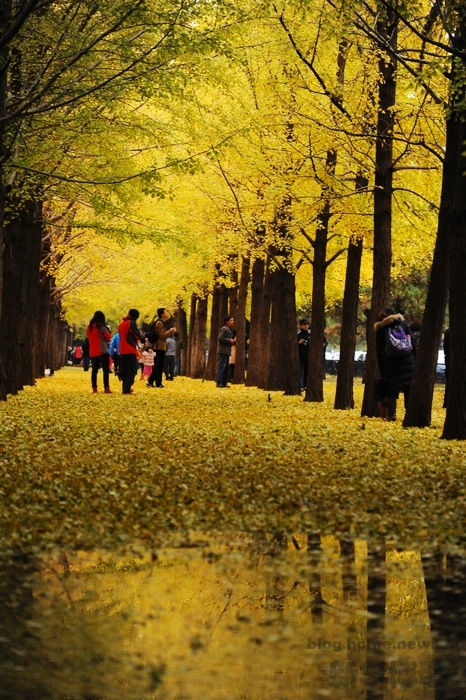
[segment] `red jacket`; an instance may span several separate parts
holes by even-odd
[[[120,355],[131,354],[137,355],[137,345],[138,341],[143,340],[143,336],[137,327],[135,320],[130,316],[125,316],[120,324],[118,329],[120,337]]]
[[[111,335],[106,326],[99,326],[94,323],[92,327],[88,326],[86,332],[90,345],[90,350],[89,355],[91,358],[100,356],[109,353],[109,347],[108,342],[110,341]]]

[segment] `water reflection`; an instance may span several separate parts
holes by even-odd
[[[117,557],[105,552],[76,552],[41,558],[21,556],[0,561],[0,697],[11,699],[97,700],[188,699],[276,700],[326,698],[421,698],[425,700],[463,698],[466,686],[463,658],[466,652],[465,607],[466,563],[463,559],[396,550],[358,540],[296,534],[292,537],[238,536],[220,539],[194,535],[157,552]]]

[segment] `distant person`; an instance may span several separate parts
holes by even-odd
[[[167,381],[173,381],[174,379],[175,364],[176,354],[176,341],[174,337],[170,336],[166,338],[166,351],[164,361],[164,371],[165,377]]]
[[[111,335],[110,331],[106,323],[105,316],[102,311],[96,311],[87,328],[86,333],[89,342],[91,366],[92,364],[91,383],[93,392],[97,394],[97,377],[99,369],[102,368],[105,393],[112,393],[109,384],[109,343]]]
[[[139,311],[136,309],[130,309],[128,313],[122,320],[118,329],[120,341],[119,368],[119,376],[122,382],[122,393],[126,395],[134,393],[133,386],[138,368],[138,343],[144,340],[144,336],[138,328],[136,322],[139,317]]]
[[[447,407],[448,382],[449,378],[449,368],[450,346],[450,331],[448,327],[444,334],[444,340],[443,345],[445,361],[445,380],[446,378],[445,388],[443,408]]]
[[[386,307],[378,316],[375,324],[377,357],[381,377],[385,384],[386,398],[388,411],[387,420],[396,421],[396,402],[400,392],[404,395],[405,409],[407,406],[414,369],[414,355],[410,330],[404,319],[403,315],[395,312],[391,307]]]
[[[85,372],[89,371],[90,361],[90,347],[89,340],[86,336],[86,338],[83,342],[82,346],[83,362],[83,368]]]
[[[178,332],[173,333],[173,338],[176,344],[175,347],[175,357],[174,376],[178,376],[180,374],[181,362],[181,352],[183,349],[183,344],[181,340]]]
[[[308,366],[309,358],[309,351],[310,337],[311,333],[309,327],[309,323],[308,319],[304,318],[299,321],[299,329],[297,333],[298,350],[299,356],[300,378],[300,385],[301,391],[305,390],[307,385]],[[325,361],[324,366],[325,368]]]
[[[156,353],[154,368],[150,376],[146,385],[149,388],[154,388],[154,380],[156,388],[164,388],[162,381],[165,355],[166,351],[166,339],[176,332],[176,328],[172,327],[166,331],[164,324],[170,317],[168,310],[161,306],[157,311],[157,319],[154,324],[153,331],[153,335],[148,336]]]
[[[217,377],[216,387],[221,388],[227,388],[229,360],[231,353],[231,348],[237,342],[233,337],[232,330],[234,326],[234,318],[228,315],[225,319],[225,324],[221,329],[218,338],[217,352],[218,356]]]
[[[80,365],[82,360],[83,355],[82,346],[78,344],[75,348],[74,357],[75,365]]]
[[[120,344],[120,336],[118,332],[114,334],[111,340],[109,349],[110,357],[113,362],[114,374],[118,376],[119,370]]]

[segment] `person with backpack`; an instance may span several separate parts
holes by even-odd
[[[166,339],[171,336],[176,332],[176,328],[172,327],[166,331],[164,323],[170,319],[170,314],[166,308],[161,307],[157,309],[157,319],[152,325],[149,331],[147,338],[156,353],[154,368],[146,384],[147,388],[154,388],[154,380],[156,388],[164,388],[162,380],[166,350]]]
[[[91,378],[92,392],[97,393],[97,381],[98,369],[102,368],[103,373],[104,393],[112,393],[109,384],[109,343],[111,336],[110,330],[106,323],[105,316],[102,311],[96,311],[93,316],[86,330],[86,334],[89,341],[90,352],[89,351],[92,368]]]
[[[378,364],[385,391],[388,410],[387,420],[396,421],[396,402],[400,392],[404,394],[404,403],[406,409],[414,370],[414,353],[410,330],[404,319],[403,315],[395,312],[391,307],[386,307],[379,315],[374,327],[376,332],[376,347]]]

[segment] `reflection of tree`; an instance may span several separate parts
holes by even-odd
[[[378,548],[369,549],[367,562],[368,574],[368,586],[366,642],[366,669],[367,685],[366,700],[383,700],[385,681],[385,655],[383,647],[383,639],[385,623],[386,595],[385,544]]]
[[[42,685],[42,681],[31,672],[30,668],[42,668],[44,660],[41,656],[41,647],[31,623],[33,615],[33,595],[31,578],[35,570],[31,559],[27,554],[0,558],[0,675],[1,679],[0,698],[8,700],[16,700],[26,697],[30,700],[49,697]],[[27,665],[28,672],[24,673]]]
[[[310,568],[309,581],[310,603],[310,608],[312,620],[314,624],[322,624],[323,614],[323,601],[321,589],[321,581],[320,564],[322,551],[321,544],[320,534],[308,534],[307,544],[308,558]]]
[[[423,556],[422,560],[434,650],[434,671],[437,700],[450,700],[463,699],[465,695],[466,679],[466,669],[464,660],[466,633],[466,560],[462,558],[438,555],[433,557]]]
[[[348,537],[340,540],[340,551],[342,566],[342,580],[344,600],[347,601],[353,599],[357,592],[357,581],[355,565],[355,547],[354,540]]]
[[[266,576],[266,611],[269,612],[275,611],[279,613],[280,619],[283,615],[284,603],[287,594],[284,589],[284,585],[285,581],[283,576],[277,571]],[[287,538],[282,535],[276,534],[273,539],[267,554],[274,557],[285,552],[287,545]]]

